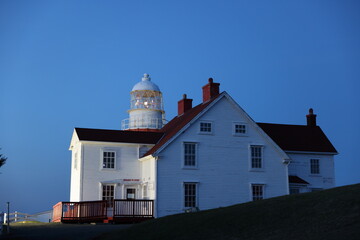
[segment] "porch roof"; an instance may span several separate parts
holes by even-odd
[[[308,182],[297,176],[295,176],[289,175],[289,183],[300,184],[309,184]]]

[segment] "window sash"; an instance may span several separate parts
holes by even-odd
[[[320,172],[320,168],[319,159],[311,159],[310,162],[310,168],[311,174],[319,174]]]
[[[264,197],[264,186],[262,185],[256,184],[252,184],[252,199],[253,201],[262,200]]]
[[[184,166],[196,166],[196,143],[184,143]]]
[[[200,125],[200,132],[202,132],[211,133],[212,131],[212,123],[208,122],[201,122]]]
[[[102,188],[102,200],[105,200],[107,203],[107,207],[113,207],[114,193],[114,189],[115,191],[114,185],[103,185]]]
[[[246,125],[242,124],[235,124],[234,129],[235,127],[235,133],[238,134],[245,134],[246,132]]]
[[[251,168],[262,168],[262,147],[260,146],[251,146]]]
[[[110,151],[106,151],[106,153],[104,150],[103,155],[103,168],[112,169],[116,168],[115,167],[115,152]]]
[[[197,207],[197,184],[195,183],[184,183],[184,207],[186,208]]]

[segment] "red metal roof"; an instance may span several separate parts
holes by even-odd
[[[152,154],[162,147],[162,146],[174,136],[187,124],[193,119],[201,112],[212,102],[220,96],[219,94],[218,96],[204,103],[202,103],[185,112],[184,114],[175,117],[169,122],[160,130],[164,132],[164,135],[156,145],[147,152],[144,156],[146,156]]]
[[[257,123],[272,140],[281,148],[285,151],[297,151],[314,152],[318,152],[337,153],[336,149],[333,146],[319,126],[312,127],[304,125],[291,125],[279,124],[261,123]]]
[[[150,155],[154,153],[162,147],[184,127],[207,107],[209,104],[223,94],[220,94],[209,101],[198,105],[187,111],[183,114],[175,117],[161,129],[157,132],[140,131],[136,130],[128,130],[124,131],[120,130],[107,130],[99,129],[75,128],[75,129],[80,140],[111,142],[139,143],[150,144],[155,144],[144,156]],[[289,125],[281,124],[257,123],[260,128],[284,151],[324,152],[337,154],[337,151],[323,132],[319,126],[311,127],[304,125]]]
[[[289,175],[288,180],[289,178],[289,183],[304,184],[310,184],[301,178],[297,176],[295,176]]]
[[[157,144],[147,152],[144,156],[152,154],[162,146],[168,141],[175,135],[187,124],[194,118],[212,102],[220,95],[208,101],[200,104],[187,111],[183,114],[175,117],[169,122],[161,129],[157,132],[152,132],[133,130],[107,130],[99,129],[79,128],[75,128],[75,129],[80,140],[94,141],[113,142],[140,143]]]
[[[78,128],[74,128],[80,140],[90,141],[111,142],[139,143],[150,144],[156,144],[163,135],[163,132],[134,131],[110,130],[100,129]]]

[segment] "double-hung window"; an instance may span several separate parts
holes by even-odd
[[[114,193],[114,185],[107,184],[103,184],[105,185],[102,185],[102,200],[106,201],[107,203],[107,207],[113,207]]]
[[[115,167],[115,155],[116,155],[114,151],[104,151],[103,154],[103,163],[102,165],[104,169],[114,169]]]
[[[263,147],[261,146],[256,146],[254,145],[250,147],[251,161],[251,168],[254,169],[259,169],[263,168]]]
[[[253,184],[251,185],[252,195],[252,200],[255,201],[264,199],[264,185],[262,184]]]
[[[320,164],[319,159],[310,159],[310,170],[311,174],[320,174]]]
[[[184,185],[184,207],[186,208],[190,208],[197,207],[197,183],[193,183],[185,182]]]
[[[189,142],[185,142],[184,145],[184,167],[196,167],[196,143]]]

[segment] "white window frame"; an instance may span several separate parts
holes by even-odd
[[[249,165],[250,170],[255,171],[263,171],[264,169],[264,146],[260,144],[252,144],[250,145],[249,146],[249,161],[250,167]],[[256,148],[260,148],[260,166],[261,167],[254,167],[253,160],[257,160],[254,158],[259,158],[258,156],[253,156],[253,154],[252,149],[256,147]]]
[[[116,195],[116,184],[107,184],[103,183],[102,185],[101,183],[101,198],[102,200],[107,201],[107,207],[113,207],[112,205]],[[105,191],[104,187],[108,187],[112,188],[112,190],[113,196],[110,196],[107,191],[109,191],[110,190],[106,190]],[[106,191],[107,194],[105,194],[107,196],[104,196],[104,192]],[[111,194],[111,189],[110,192]]]
[[[213,134],[214,130],[213,127],[214,129],[214,125],[212,121],[200,121],[199,126],[199,134],[203,134],[207,135],[205,134],[209,135]],[[209,127],[204,127],[203,129],[202,124],[209,124],[210,128],[210,131],[203,131]]]
[[[133,185],[129,185],[125,187],[125,199],[134,200],[134,199],[138,199],[138,197],[139,191],[138,186]],[[134,190],[133,196],[134,194],[133,198],[128,198],[128,190]]]
[[[248,125],[246,123],[240,122],[233,122],[232,132],[234,136],[248,136]],[[236,132],[237,128],[237,126],[241,126],[239,125],[244,126],[244,130],[243,134],[242,132]]]
[[[184,141],[182,145],[182,168],[187,169],[197,169],[198,167],[198,144],[197,142],[185,141]],[[187,155],[186,150],[186,145],[189,144],[190,144],[194,146],[194,152],[195,150],[194,157],[194,165],[187,165],[186,163],[186,159],[185,159]]]
[[[183,208],[185,209],[198,208],[199,205],[198,204],[199,195],[198,184],[199,186],[198,182],[190,181],[186,182],[183,182],[183,192],[182,196],[183,200],[182,199],[183,204]],[[194,206],[187,205],[187,200],[186,201],[187,196],[186,185],[191,185],[195,186],[195,191],[193,195],[189,195],[188,197],[195,197]],[[190,201],[190,200],[188,201],[189,203]],[[193,202],[192,200],[191,202]]]
[[[253,201],[257,201],[260,200],[265,199],[265,184],[259,183],[251,183],[250,186],[250,195],[251,199],[249,200]],[[262,194],[258,196],[255,196],[254,193],[254,187],[259,187],[261,188],[261,192]]]
[[[311,160],[310,158],[310,174],[313,175],[320,175],[321,171],[320,170],[320,159],[316,158],[312,158]],[[315,163],[316,161],[316,165]],[[315,171],[316,170],[318,171]]]
[[[101,154],[100,161],[100,165],[102,170],[116,170],[117,168],[116,159],[117,161],[117,152],[115,150],[107,149],[102,149]],[[113,168],[104,167],[104,160],[105,156],[103,155],[106,153],[114,153],[114,164]]]

